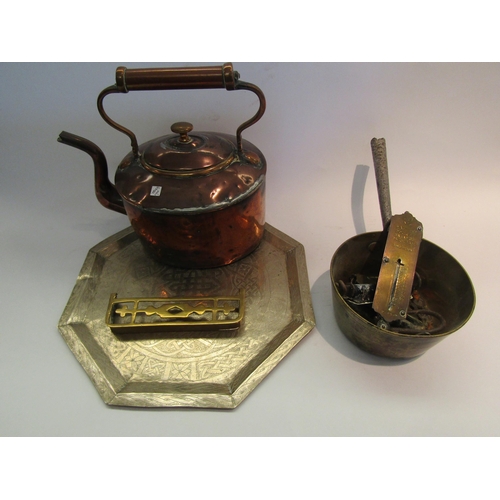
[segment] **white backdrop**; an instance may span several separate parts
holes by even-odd
[[[102,122],[95,105],[98,92],[114,82],[115,66],[146,67],[149,63],[51,64],[0,64],[0,211],[1,300],[0,371],[0,436],[497,436],[500,431],[500,339],[495,325],[498,306],[500,186],[500,64],[278,63],[233,63],[243,80],[257,84],[266,95],[268,107],[263,119],[242,135],[260,148],[268,160],[267,222],[304,244],[317,327],[287,356],[237,409],[230,411],[168,409],[151,411],[107,408],[56,328],[89,248],[128,225],[126,217],[104,209],[93,196],[93,167],[87,155],[55,141],[63,129],[94,141],[105,151],[111,171],[128,151],[129,140]],[[379,230],[381,226],[370,147],[372,137],[387,138],[393,213],[409,211],[424,223],[424,237],[448,251],[464,266],[474,283],[477,299],[475,314],[464,327],[414,361],[390,361],[357,350],[340,332],[333,317],[329,275],[330,259],[338,246],[359,232]],[[198,129],[232,133],[256,108],[256,99],[249,93],[216,91],[144,92],[107,99],[108,113],[134,130],[140,142],[168,133],[172,122],[187,119]],[[363,196],[353,208],[350,195],[357,165],[370,166]]]

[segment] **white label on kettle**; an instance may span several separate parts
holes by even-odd
[[[153,196],[160,196],[162,188],[161,186],[152,186],[151,189],[150,195]]]

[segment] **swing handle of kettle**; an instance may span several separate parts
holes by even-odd
[[[227,90],[247,90],[256,94],[259,99],[259,109],[253,117],[239,126],[236,135],[238,150],[242,153],[242,140],[241,135],[244,130],[254,124],[263,116],[266,106],[264,94],[257,86],[239,80],[239,73],[234,71],[232,63],[226,63],[221,66],[190,67],[176,68],[150,68],[128,69],[124,67],[118,67],[116,71],[116,84],[105,89],[99,94],[97,104],[100,115],[109,125],[128,136],[131,140],[132,150],[135,157],[139,157],[137,138],[133,132],[112,120],[105,112],[103,106],[103,101],[106,96],[113,93],[128,93],[129,91],[158,90],[207,89],[225,88]]]

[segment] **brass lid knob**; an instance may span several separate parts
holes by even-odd
[[[185,144],[190,143],[193,139],[187,134],[193,129],[193,125],[188,122],[175,122],[171,127],[171,131],[174,133],[179,134],[179,138],[178,141]]]

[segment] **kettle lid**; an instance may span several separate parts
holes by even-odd
[[[141,161],[144,167],[160,174],[173,175],[207,175],[223,168],[230,164],[237,157],[237,151],[233,142],[222,136],[205,132],[190,134],[194,126],[188,122],[176,122],[171,126],[171,130],[174,134],[164,136],[146,143],[142,148]]]

